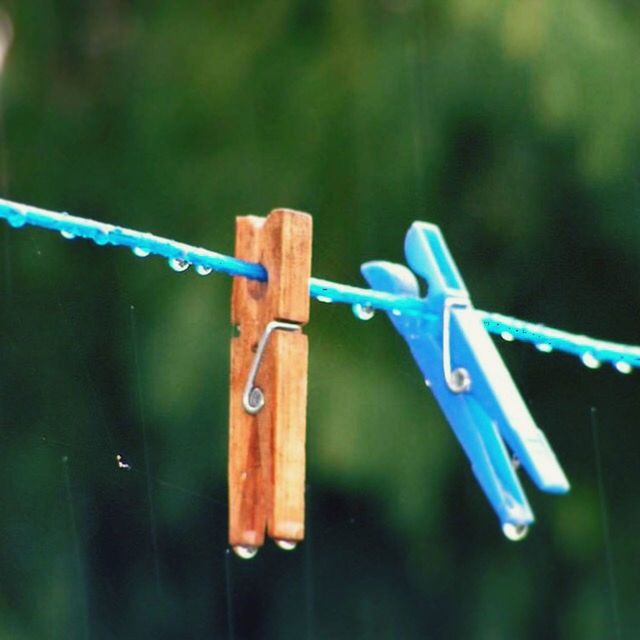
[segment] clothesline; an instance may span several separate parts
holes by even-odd
[[[91,240],[98,246],[108,245],[128,247],[138,258],[154,255],[166,258],[171,268],[179,272],[187,270],[191,265],[199,275],[208,275],[214,271],[261,281],[267,281],[267,273],[261,265],[244,261],[231,256],[146,233],[84,218],[0,199],[0,216],[15,228],[31,225],[59,232],[66,239],[81,238]],[[600,340],[493,313],[478,310],[486,329],[508,341],[515,340],[531,343],[541,352],[561,351],[578,356],[586,367],[595,368],[606,362],[610,363],[621,373],[630,373],[633,368],[640,368],[640,347]],[[310,296],[323,303],[340,303],[352,305],[357,317],[367,320],[377,309],[395,314],[428,315],[423,300],[413,297],[401,296],[312,277],[309,284]]]

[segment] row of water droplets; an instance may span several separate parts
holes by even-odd
[[[168,259],[168,264],[171,269],[177,272],[183,272],[189,269],[191,265],[189,261],[182,258],[175,257]],[[141,258],[145,258],[152,254],[150,250],[141,246],[136,246],[131,249],[133,254],[137,257]],[[206,276],[212,273],[213,269],[207,265],[198,264],[194,266],[197,275]],[[93,239],[98,244],[105,244],[107,241],[106,234],[116,228],[105,225],[104,231],[105,235],[104,242],[99,241],[100,235],[96,235]],[[73,240],[76,236],[71,232],[63,229],[60,233],[62,237],[69,240]]]
[[[232,547],[233,550],[236,555],[241,558],[247,560],[254,558],[258,554],[259,547],[252,545],[237,545]],[[287,551],[293,551],[297,546],[297,541],[289,540],[277,539],[273,542],[281,549]]]
[[[375,315],[375,308],[369,303],[354,303],[352,306],[352,310],[355,317],[360,320],[365,321],[371,320]],[[330,296],[324,295],[316,295],[316,301],[329,304],[335,302]],[[394,310],[391,313],[398,316],[402,314],[400,310]]]
[[[97,222],[96,228],[92,229],[90,235],[82,235],[92,240],[98,245],[104,245],[108,243],[110,234],[121,229],[112,225]],[[7,217],[8,223],[15,228],[23,227],[28,221],[28,208],[13,202]],[[351,306],[355,317],[366,322],[375,316],[375,309],[371,303],[357,302]],[[583,364],[590,369],[597,369],[603,364],[591,349],[587,348],[579,356]],[[180,257],[168,258],[168,265],[176,272],[184,272],[193,264],[189,261]],[[632,364],[623,358],[613,361],[614,369],[623,374],[628,374],[632,372],[633,368]],[[544,353],[550,353],[555,349],[550,342],[541,341],[534,344],[537,349]],[[211,267],[201,264],[194,264],[194,270],[201,276],[209,275],[212,271]],[[150,250],[142,246],[134,246],[131,251],[137,256],[143,258],[151,254]],[[335,301],[330,295],[320,294],[315,297],[320,303],[331,303]],[[505,330],[500,335],[505,341],[515,341],[515,336],[511,331]],[[61,229],[60,234],[66,239],[72,240],[77,236],[71,231]],[[402,313],[399,309],[392,309],[391,314],[399,317]]]
[[[28,221],[27,208],[16,205],[11,208],[7,221],[13,228],[22,228]],[[106,245],[109,241],[109,234],[119,229],[112,225],[101,223],[93,232],[90,237],[97,245]],[[168,264],[170,268],[177,272],[185,272],[192,264],[183,258],[175,257],[168,259]],[[202,264],[198,264],[194,266],[197,275],[206,276],[212,273],[213,269],[210,267]],[[141,258],[145,258],[151,254],[150,250],[141,246],[137,246],[132,248],[134,255]],[[59,232],[63,239],[72,240],[78,237],[71,231],[64,229]],[[61,215],[69,215],[65,211]]]
[[[351,307],[356,318],[365,321],[372,319],[375,314],[375,310],[371,304],[356,303]],[[601,367],[602,361],[597,358],[592,351],[587,350],[580,355],[580,359],[585,366],[591,369],[597,369]],[[620,373],[627,375],[633,371],[633,367],[627,360],[621,359],[612,363],[614,368]],[[553,352],[554,348],[550,342],[538,342],[533,344],[537,350],[547,354]],[[515,341],[515,335],[507,330],[501,332],[500,337],[507,342],[511,342]],[[334,302],[329,296],[318,295],[316,299],[320,302],[327,303]],[[401,315],[400,310],[394,310],[390,313],[397,316]]]
[[[587,350],[580,355],[580,359],[585,366],[591,369],[597,369],[601,367],[602,361],[597,358],[592,351]],[[626,374],[630,374],[633,370],[633,366],[625,360],[622,359],[612,363],[614,367],[619,373]],[[550,353],[554,350],[552,344],[545,342],[535,343],[536,349],[544,353]],[[501,332],[500,337],[507,342],[514,342],[515,336],[510,332],[505,330]]]
[[[173,257],[168,259],[168,264],[170,268],[176,272],[181,273],[187,271],[193,264],[184,258]],[[194,265],[195,272],[199,275],[204,276],[210,275],[213,270],[211,267],[201,264]],[[135,247],[131,250],[137,257],[144,258],[150,255],[150,250],[140,247]]]

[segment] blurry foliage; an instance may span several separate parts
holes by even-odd
[[[549,436],[575,487],[567,498],[543,496],[526,483],[539,521],[526,543],[505,543],[463,456],[404,347],[383,317],[359,324],[345,308],[313,304],[308,446],[309,540],[291,556],[266,548],[252,564],[226,557],[226,448],[229,279],[174,274],[159,261],[57,239],[40,230],[5,231],[2,246],[2,322],[0,396],[3,430],[0,638],[230,638],[228,600],[236,638],[575,638],[632,637],[637,626],[638,484],[637,380],[608,370],[586,371],[571,357],[541,354],[515,343],[502,350],[532,411]],[[231,253],[234,216],[287,205],[314,213],[314,274],[357,283],[359,263],[374,258],[402,260],[402,237],[412,219],[426,219],[440,224],[478,306],[613,339],[638,341],[640,217],[639,12],[635,4],[600,0],[449,0],[182,2],[5,2],[16,36],[2,77],[4,192],[15,199],[150,231]],[[605,539],[589,414],[597,406],[610,542]],[[133,468],[117,469],[117,453]]]

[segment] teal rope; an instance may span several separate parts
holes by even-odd
[[[176,271],[182,271],[192,265],[199,274],[206,275],[215,271],[262,281],[268,280],[264,266],[157,236],[63,213],[59,213],[0,199],[0,216],[15,228],[30,225],[60,232],[66,239],[81,238],[92,240],[99,246],[108,245],[129,247],[137,256],[157,255],[166,258]],[[561,351],[577,355],[587,367],[595,368],[604,362],[612,363],[620,373],[628,373],[634,368],[640,368],[640,347],[598,340],[492,313],[478,311],[487,330],[508,340],[516,340],[532,343],[542,352]],[[369,310],[376,309],[396,314],[428,315],[420,298],[396,295],[315,278],[310,278],[310,296],[322,302],[352,304],[361,318],[370,316]]]

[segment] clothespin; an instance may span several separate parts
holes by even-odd
[[[265,531],[282,549],[292,549],[304,536],[305,448],[308,345],[302,328],[309,318],[309,282],[311,267],[312,218],[308,214],[285,209],[276,209],[266,218],[247,216],[236,219],[236,257],[263,265],[268,273],[268,282],[259,282],[236,276],[233,282],[231,318],[235,331],[231,343],[229,437],[229,543],[240,557],[252,558],[264,541]]]
[[[475,475],[498,516],[505,535],[512,540],[523,538],[534,517],[515,471],[521,463],[540,490],[560,494],[569,491],[569,484],[544,434],[538,429],[495,346],[472,305],[467,289],[438,227],[432,224],[417,222],[409,228],[405,243],[406,260],[413,272],[405,266],[386,262],[369,262],[362,266],[362,273],[372,288],[419,298],[420,291],[416,274],[427,281],[428,288],[424,303],[425,316],[387,314],[397,330],[404,337],[424,377],[470,461]]]

